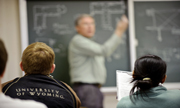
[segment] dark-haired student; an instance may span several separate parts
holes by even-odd
[[[117,108],[180,108],[180,90],[168,90],[164,87],[161,84],[165,82],[166,76],[166,63],[159,57],[155,55],[146,55],[136,60],[134,68],[133,76],[133,80],[132,81],[134,84],[130,92],[130,96],[125,97],[120,100],[117,105]],[[134,90],[136,89],[137,91]]]

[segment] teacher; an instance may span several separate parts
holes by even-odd
[[[77,33],[72,39],[69,45],[69,53],[70,73],[71,81],[73,84],[73,88],[75,92],[76,92],[82,103],[81,105],[84,107],[91,108],[103,108],[103,95],[101,91],[100,90],[101,85],[105,83],[106,77],[105,57],[107,57],[111,55],[119,45],[122,39],[121,38],[128,26],[128,20],[124,14],[121,18],[121,19],[117,24],[117,26],[114,32],[110,38],[102,45],[99,44],[90,39],[94,36],[96,28],[95,27],[95,21],[93,17],[87,14],[81,14],[75,21],[75,26]]]

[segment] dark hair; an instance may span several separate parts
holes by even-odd
[[[4,44],[2,40],[0,38],[0,75],[2,75],[5,69],[7,61],[8,55]]]
[[[141,93],[146,95],[145,91],[151,89],[149,88],[155,87],[159,85],[159,83],[161,83],[163,79],[166,75],[166,71],[167,65],[166,67],[166,62],[164,61],[159,57],[155,55],[146,55],[141,57],[135,61],[133,77],[133,81],[132,79],[131,83],[135,83],[134,84],[130,92],[130,97],[133,102],[132,97],[133,95],[136,88],[140,93]]]

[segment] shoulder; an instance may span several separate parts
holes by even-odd
[[[66,85],[66,89],[67,87],[73,95],[76,101],[76,106],[75,104],[76,108],[79,108],[81,106],[81,102],[77,95],[74,91],[70,86],[63,82],[62,82],[65,87]]]
[[[130,98],[128,97],[130,96],[125,96],[127,97],[123,97],[119,102],[118,101],[117,108],[127,108],[126,105],[129,105],[131,102]]]
[[[2,85],[2,90],[3,92],[13,83],[19,79],[20,78],[15,78],[15,79],[8,81],[0,85]]]
[[[82,44],[92,42],[91,40],[79,34],[78,34],[74,36],[71,41],[71,44],[76,44],[74,45],[78,44]]]
[[[180,90],[167,90],[165,94],[167,96],[173,100],[180,100]]]
[[[77,34],[71,39],[71,43],[72,43],[82,38],[83,37],[78,34]]]
[[[164,104],[163,105],[168,107],[175,108],[180,108],[180,90],[167,90],[167,91],[160,93],[162,94],[157,97],[160,102]]]
[[[76,108],[79,108],[81,106],[81,102],[77,95],[74,91],[69,85],[64,82],[56,80],[56,81],[66,88],[73,96],[73,97],[76,101],[75,104]]]
[[[14,99],[4,95],[5,94],[1,94],[0,105],[0,107],[7,108],[11,108],[9,107],[16,108],[14,107],[21,108],[47,108],[44,104],[34,101],[30,100],[26,100]]]
[[[87,39],[85,37],[79,34],[76,34],[73,38],[72,40],[83,39]]]

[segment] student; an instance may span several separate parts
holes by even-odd
[[[130,92],[130,96],[125,97],[120,100],[117,105],[117,108],[180,108],[180,90],[168,90],[164,87],[161,84],[165,82],[166,76],[166,63],[159,57],[155,55],[146,55],[136,60],[133,74],[133,78],[132,82],[135,83]],[[137,89],[136,93],[135,90],[135,89]]]
[[[122,36],[126,30],[128,26],[128,19],[124,15],[118,23],[116,29],[110,38],[102,45],[99,44],[95,42],[91,39],[94,35],[95,33],[95,22],[93,17],[87,14],[81,14],[75,21],[75,25],[77,33],[72,39],[69,45],[69,57],[71,82],[73,83],[73,88],[79,97],[82,103],[82,106],[90,108],[102,108],[103,106],[103,95],[101,91],[100,90],[101,85],[105,83],[106,77],[105,57],[107,57],[111,55],[119,45],[122,39]]]
[[[36,42],[29,45],[24,51],[22,56],[22,60],[20,63],[21,70],[25,72],[25,76],[18,78],[14,79],[14,80],[4,84],[3,90],[4,94],[9,96],[13,98],[28,99],[34,100],[40,102],[41,102],[48,106],[48,108],[79,108],[80,106],[80,101],[79,99],[71,88],[66,84],[60,81],[56,80],[49,74],[54,72],[55,66],[54,62],[55,56],[54,51],[48,46],[44,43],[40,42]]]
[[[0,83],[0,108],[47,108],[44,104],[33,101],[23,100],[17,99],[13,99],[8,96],[5,96],[2,92],[2,87]],[[2,40],[0,38],[0,82],[1,84],[1,79],[2,79],[5,72],[6,63],[8,58],[8,55],[6,49]]]

